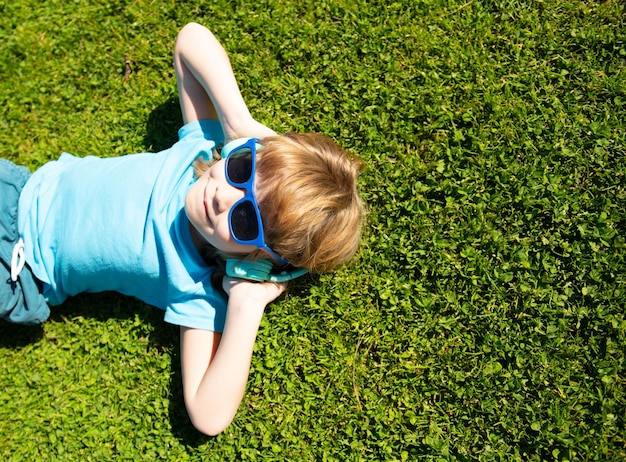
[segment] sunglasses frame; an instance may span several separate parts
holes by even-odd
[[[261,215],[254,192],[254,183],[256,171],[256,164],[257,144],[260,140],[256,138],[247,138],[228,143],[222,151],[222,155],[225,159],[225,177],[228,184],[234,187],[245,191],[244,197],[235,202],[230,209],[228,219],[229,232],[236,243],[244,245],[253,245],[269,254],[273,258],[280,264],[287,264],[288,262],[266,244],[264,236],[264,229]],[[246,202],[250,202],[254,210],[258,228],[258,234],[256,238],[251,240],[243,240],[238,238],[233,231],[232,222],[232,215],[237,206]],[[251,154],[251,174],[247,181],[240,183],[233,181],[230,177],[228,171],[230,160],[241,155],[249,153]]]

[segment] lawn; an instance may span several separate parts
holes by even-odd
[[[333,274],[304,278],[267,309],[259,334],[246,396],[233,425],[215,439],[202,436],[189,424],[182,398],[177,328],[163,323],[161,311],[115,293],[79,296],[58,307],[44,326],[23,328],[0,322],[0,458],[5,461],[212,460],[388,460],[617,461],[626,459],[626,9],[622,1],[506,0],[293,1],[0,0],[0,156],[34,169],[64,152],[113,156],[169,147],[181,122],[171,56],[177,31],[190,20],[208,25],[225,45],[253,115],[277,130],[322,131],[364,159],[368,166],[359,182],[370,212],[360,252],[353,262]]]

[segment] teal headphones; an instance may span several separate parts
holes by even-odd
[[[258,138],[248,137],[244,137],[242,138],[234,139],[225,144],[221,149],[221,158],[225,159],[230,156],[230,155],[233,150],[236,150],[249,141],[254,140],[255,142],[256,149],[259,150],[263,147],[259,142],[260,141]]]
[[[301,276],[307,273],[307,270],[300,268],[296,268],[289,270],[274,270],[272,262],[266,259],[249,260],[235,259],[226,259],[226,273],[229,277],[244,279],[257,282],[262,282],[266,281],[273,282],[285,282]],[[222,148],[221,155],[224,160],[233,152],[245,145],[250,141],[254,141],[256,150],[262,148],[257,138],[241,138],[229,142]]]
[[[284,270],[277,273],[273,272],[273,265],[270,260],[262,259],[253,260],[226,259],[226,274],[231,277],[257,282],[285,282],[301,276],[307,273],[307,269],[298,268],[288,271]]]

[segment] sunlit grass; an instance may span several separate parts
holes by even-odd
[[[139,2],[6,2],[0,5],[0,155],[34,169],[63,152],[109,156],[166,148],[175,138],[180,121],[171,57],[177,30],[191,19],[209,26],[228,49],[244,95],[256,117],[279,130],[322,131],[357,153],[369,164],[360,182],[370,212],[359,258],[335,274],[295,284],[288,295],[269,307],[260,330],[246,398],[232,426],[216,439],[203,438],[189,424],[181,397],[177,329],[162,322],[162,312],[131,299],[109,294],[79,297],[56,309],[51,320],[39,328],[20,328],[0,323],[0,452],[5,460],[623,460],[626,456],[625,286],[626,54],[624,8],[622,2],[504,1],[297,2]],[[125,60],[130,60],[133,72],[124,80]]]

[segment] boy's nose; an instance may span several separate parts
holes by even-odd
[[[227,184],[220,187],[216,193],[216,198],[218,206],[219,211],[222,212],[229,210],[234,204],[236,202],[245,196],[245,191],[243,190]]]

